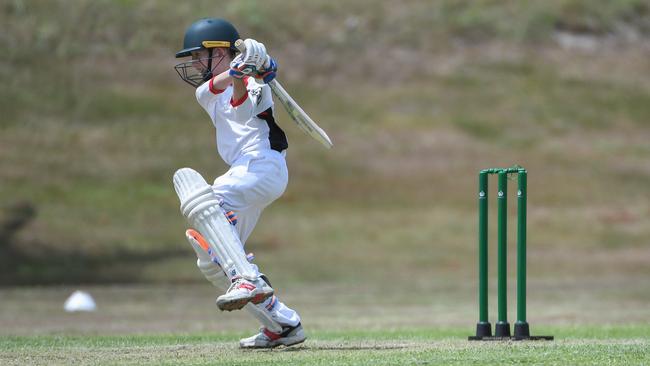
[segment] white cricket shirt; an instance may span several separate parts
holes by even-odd
[[[248,92],[239,100],[233,100],[233,88],[231,84],[224,90],[213,89],[211,81],[204,83],[196,89],[196,97],[199,103],[206,111],[210,117],[216,129],[216,140],[218,153],[227,164],[231,165],[244,154],[257,151],[274,150],[281,152],[288,147],[286,136],[275,122],[273,115],[273,103],[272,92],[269,86],[258,82],[253,78],[245,77],[244,81]]]

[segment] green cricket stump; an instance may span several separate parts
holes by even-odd
[[[469,336],[468,340],[553,340],[554,336],[531,336],[528,322],[526,320],[526,273],[527,177],[527,171],[518,165],[510,168],[495,168],[480,170],[478,180],[478,211],[479,215],[478,230],[478,255],[479,320],[477,324],[475,336]],[[518,180],[517,203],[517,319],[514,325],[514,335],[511,334],[510,327],[507,318],[507,209],[508,175],[516,175]],[[493,336],[488,314],[488,178],[490,174],[496,174],[498,178],[497,209],[497,298],[498,314]]]

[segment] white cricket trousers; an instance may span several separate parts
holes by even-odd
[[[242,244],[244,244],[252,232],[264,208],[282,195],[286,188],[288,181],[288,171],[284,154],[273,150],[251,152],[245,154],[234,162],[226,173],[215,179],[212,188],[216,195],[223,200],[223,208],[227,211],[233,211],[238,217],[235,227],[239,234]],[[274,320],[284,326],[295,326],[300,322],[300,318],[296,311],[289,308],[273,295],[262,304]],[[259,272],[258,267],[254,265],[255,270]]]

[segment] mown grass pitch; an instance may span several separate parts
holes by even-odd
[[[553,333],[558,340],[550,342],[470,342],[466,340],[467,329],[453,328],[421,330],[355,331],[318,331],[310,334],[308,341],[301,346],[268,350],[241,350],[237,348],[237,339],[244,334],[235,333],[213,334],[172,334],[113,336],[11,336],[0,338],[0,364],[12,365],[41,364],[81,365],[86,364],[175,364],[274,365],[298,364],[311,365],[472,365],[479,364],[492,365],[501,364],[588,365],[598,364],[619,365],[638,365],[650,363],[650,325],[639,326],[567,327],[543,328],[544,333]]]

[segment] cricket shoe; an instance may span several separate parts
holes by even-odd
[[[240,278],[233,279],[233,281],[226,293],[220,296],[216,299],[216,303],[220,310],[227,311],[238,310],[242,308],[248,303],[258,304],[263,302],[274,294],[274,291],[261,277],[254,281],[250,281],[240,277]]]
[[[282,332],[278,333],[272,332],[264,327],[260,328],[260,332],[253,336],[246,338],[240,340],[240,348],[248,349],[253,348],[272,348],[280,346],[290,346],[305,342],[306,336],[300,323],[296,324],[298,325],[292,327],[290,326],[283,327]]]

